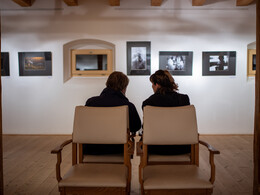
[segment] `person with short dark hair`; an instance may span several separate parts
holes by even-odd
[[[134,104],[129,101],[125,95],[129,80],[127,76],[121,72],[117,71],[113,71],[109,76],[106,82],[106,87],[99,96],[92,97],[87,100],[85,106],[96,107],[112,107],[117,106],[128,105],[129,115],[129,128],[131,133],[134,134],[141,128],[141,121],[138,113]],[[92,144],[83,144],[83,154],[112,154],[123,153],[123,145],[110,145],[106,144],[102,145]]]
[[[151,81],[154,94],[152,95],[142,103],[142,108],[143,108],[148,105],[152,106],[165,107],[173,107],[190,105],[190,103],[188,95],[178,93],[178,87],[170,73],[166,70],[159,70],[150,76],[150,81]],[[148,149],[149,153],[158,154],[162,154],[169,155],[190,153],[191,149],[191,145],[187,145],[161,146],[155,146],[151,145],[153,146],[148,146]]]

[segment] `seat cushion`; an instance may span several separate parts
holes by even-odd
[[[65,174],[63,178],[59,183],[59,187],[126,187],[127,181],[127,168],[125,165],[121,164],[88,164],[82,163],[84,164],[78,164],[71,167],[69,171]]]
[[[204,189],[213,188],[213,186],[209,181],[209,177],[207,178],[204,173],[200,168],[195,165],[150,165],[145,167],[143,172],[144,184],[144,188],[145,190],[154,189]]]
[[[190,162],[191,158],[190,160],[190,154],[174,155],[162,155],[151,154],[148,158],[148,162]]]
[[[98,162],[115,163],[124,163],[124,158],[123,154],[113,154],[111,155],[84,155],[83,158],[83,162]]]

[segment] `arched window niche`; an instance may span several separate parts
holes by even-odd
[[[75,40],[67,43],[63,45],[63,81],[65,82],[74,77],[98,77],[107,76],[114,70],[115,66],[115,44],[106,41],[95,39],[78,39],[80,40]]]

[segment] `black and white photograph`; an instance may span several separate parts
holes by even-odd
[[[164,70],[168,70],[172,75],[192,75],[192,66],[193,52],[175,51],[160,51],[159,54],[159,68]]]
[[[146,68],[146,47],[132,47],[131,50],[131,69],[134,70],[145,70]]]
[[[127,42],[127,74],[130,75],[150,75],[150,42]]]
[[[7,52],[1,52],[1,76],[10,76],[9,63],[9,53]]]
[[[236,65],[236,52],[234,51],[229,51],[231,52],[225,51],[221,52],[203,52],[203,70],[202,75],[235,75]]]
[[[209,61],[210,59],[210,64],[209,71],[228,71],[229,69],[228,56],[226,55],[211,55]]]
[[[52,59],[51,52],[20,52],[18,53],[19,59],[19,75],[22,76],[51,76],[52,74]]]

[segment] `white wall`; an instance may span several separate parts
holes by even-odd
[[[155,72],[158,68],[159,51],[193,51],[193,76],[174,76],[180,87],[180,92],[188,94],[192,104],[196,105],[199,130],[201,134],[253,134],[254,104],[254,77],[247,78],[247,45],[256,40],[256,16],[255,5],[244,7],[235,7],[235,0],[230,0],[214,2],[209,0],[204,7],[191,7],[191,1],[165,0],[161,7],[150,7],[150,0],[121,0],[121,7],[110,7],[107,0],[79,0],[80,7],[69,7],[60,1],[47,0],[43,1],[36,0],[33,6],[29,10],[20,7],[11,1],[1,0],[2,20],[2,51],[9,52],[10,56],[10,77],[2,77],[3,125],[3,134],[67,134],[72,132],[74,106],[84,104],[87,98],[99,94],[105,86],[106,78],[73,78],[63,84],[63,44],[78,39],[99,39],[116,44],[116,70],[126,73],[126,41],[151,41],[151,73]],[[52,59],[53,73],[51,77],[20,77],[18,67],[18,53],[26,51],[52,51]],[[236,51],[237,56],[236,65],[236,76],[202,76],[202,51]],[[142,113],[141,107],[142,101],[152,94],[152,89],[149,80],[149,76],[129,76],[130,82],[127,93],[128,99],[135,104],[141,117]]]

